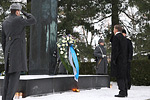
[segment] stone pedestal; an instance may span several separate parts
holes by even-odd
[[[36,95],[42,95],[51,93],[60,92],[68,91],[75,87],[75,83],[76,84],[74,79],[74,75],[24,75],[20,77],[20,81],[19,83],[17,92],[21,92],[23,93],[23,97],[31,96]],[[110,87],[110,77],[107,75],[80,75],[79,78],[79,80],[77,84],[80,90],[81,89],[99,89],[103,87]],[[4,79],[1,75],[0,78],[0,96],[2,93],[2,87],[3,79]]]

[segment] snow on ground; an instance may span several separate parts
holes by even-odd
[[[117,94],[118,94],[118,89],[116,83],[112,82],[111,81],[112,87],[113,88],[104,88],[98,89],[84,90],[80,90],[80,92],[76,92],[68,91],[61,93],[57,93],[49,94],[41,96],[31,96],[24,98],[18,100],[150,100],[150,86],[133,86],[132,85],[131,90],[128,91],[128,94],[129,96],[125,98],[117,98],[113,96]],[[16,98],[15,100],[17,100]]]

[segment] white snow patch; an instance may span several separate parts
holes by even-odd
[[[112,86],[112,88],[106,88],[96,89],[86,90],[82,90],[79,92],[75,92],[69,91],[61,93],[48,94],[43,96],[30,96],[25,98],[19,99],[22,100],[146,100],[150,99],[150,86],[133,86],[132,85],[131,90],[128,91],[128,97],[124,98],[117,98],[113,96],[119,93],[117,92],[119,91],[116,83],[115,82],[111,82]]]

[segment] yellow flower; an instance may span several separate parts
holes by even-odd
[[[67,36],[67,42],[69,40],[69,36]]]
[[[62,49],[65,51],[65,48]]]
[[[61,45],[57,44],[58,47],[61,47]]]
[[[75,48],[77,48],[77,45],[75,45]]]
[[[65,46],[65,44],[62,44],[62,46]]]
[[[65,55],[64,58],[67,58],[67,55]]]
[[[61,38],[65,39],[67,38],[63,37]]]
[[[73,43],[73,41],[69,41],[69,43]]]
[[[65,52],[61,51],[60,50],[60,54],[63,54]]]
[[[66,46],[68,46],[68,43],[66,43]]]
[[[65,40],[62,40],[62,43],[65,43]]]
[[[70,40],[73,41],[72,37]]]
[[[72,40],[72,37],[70,37],[70,40]]]

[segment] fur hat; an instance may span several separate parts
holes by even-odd
[[[10,5],[10,11],[12,9],[21,10],[22,8],[22,6],[18,3],[12,3],[14,4]]]
[[[100,43],[104,43],[104,40],[103,39],[99,39],[98,41],[98,45]]]

